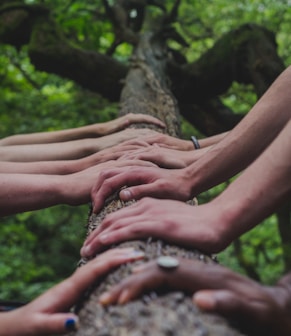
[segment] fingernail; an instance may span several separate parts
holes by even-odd
[[[214,296],[211,294],[203,292],[199,292],[195,294],[193,298],[194,303],[197,304],[198,307],[202,309],[208,310],[212,310],[214,309],[216,305],[216,301]]]
[[[132,196],[130,191],[125,189],[126,190],[122,190],[120,193],[120,198],[125,201],[127,201],[133,198],[132,197]]]
[[[107,234],[101,234],[99,237],[99,241],[102,243],[106,243],[106,242],[108,239],[109,235]]]
[[[144,264],[140,265],[138,265],[132,269],[132,273],[138,273],[145,269],[146,265]]]
[[[101,294],[99,298],[99,303],[103,305],[107,305],[109,304],[111,300],[111,296],[109,292],[104,292],[106,293]]]
[[[86,246],[82,247],[80,254],[81,252],[81,256],[86,256],[84,257],[92,255],[91,254],[91,248],[89,244],[88,246]]]
[[[135,250],[134,250],[130,252],[129,253],[128,255],[132,257],[137,258],[144,257],[145,255],[145,253],[141,251]]]
[[[129,292],[126,288],[125,290],[123,290],[118,300],[118,301],[119,304],[123,304],[127,302],[128,300],[128,296]]]
[[[76,331],[79,327],[79,322],[78,318],[70,318],[65,321],[65,329],[68,331]]]

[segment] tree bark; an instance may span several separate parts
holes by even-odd
[[[157,292],[147,293],[140,299],[121,306],[110,306],[105,308],[98,304],[98,296],[111,285],[118,283],[121,279],[130,274],[131,267],[137,263],[124,265],[112,272],[89,290],[82,301],[76,307],[80,320],[80,329],[71,335],[79,336],[132,335],[136,336],[141,335],[215,335],[228,336],[242,335],[230,325],[229,322],[221,317],[204,313],[198,310],[192,302],[191,297],[181,292]],[[166,62],[163,56],[166,51],[166,46],[159,35],[144,35],[139,44],[132,60],[131,70],[129,71],[121,97],[121,114],[136,111],[154,115],[165,121],[168,133],[174,136],[179,135],[179,115],[176,101],[168,87],[165,72]],[[197,259],[202,262],[215,263],[214,258],[204,255],[196,250],[192,250],[168,244],[161,240],[154,240],[150,237],[145,241],[134,241],[123,243],[117,246],[132,246],[139,250],[145,251],[146,261],[164,255],[179,256],[192,259]],[[107,214],[127,205],[118,199],[117,195],[113,195],[99,214],[91,214],[88,223],[88,233],[95,229]],[[81,265],[88,261],[82,259]],[[188,202],[193,205],[193,201]]]

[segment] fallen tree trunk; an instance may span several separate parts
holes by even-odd
[[[229,322],[221,317],[210,314],[202,313],[192,302],[191,297],[186,295],[181,292],[155,293],[146,294],[141,298],[125,305],[104,307],[98,304],[98,298],[101,293],[131,273],[131,267],[142,261],[124,265],[111,273],[90,289],[76,309],[80,319],[80,329],[71,335],[80,336],[155,335],[214,335],[233,336],[242,334],[230,326]],[[169,89],[168,80],[165,76],[166,59],[165,55],[166,51],[163,36],[160,34],[144,35],[140,42],[131,61],[131,69],[127,76],[121,98],[121,115],[131,112],[145,113],[158,117],[166,123],[166,132],[173,136],[179,136],[180,128],[178,108],[175,99]],[[145,252],[145,262],[163,255],[178,256],[202,261],[200,262],[215,263],[214,259],[197,251],[171,245],[161,240],[154,240],[150,237],[145,241],[133,241],[120,244],[119,246],[131,246]],[[107,214],[128,205],[119,200],[117,194],[112,196],[100,213],[90,215],[88,225],[88,233],[95,229]],[[81,264],[85,264],[87,260],[81,260]]]

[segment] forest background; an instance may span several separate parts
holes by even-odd
[[[1,218],[0,233],[0,271],[1,299],[29,300],[73,272],[79,259],[79,250],[85,237],[88,209],[88,205],[76,207],[58,206],[40,211],[22,213],[17,215]],[[110,120],[117,117],[118,105],[107,101],[99,95],[84,89],[72,81],[44,72],[36,71],[30,61],[25,47],[18,50],[3,43],[0,47],[0,136],[4,137],[12,134],[45,131],[76,127],[88,124]],[[179,21],[175,28],[183,35],[189,46],[183,48],[183,53],[189,61],[193,61],[214,44],[217,39],[227,32],[245,23],[251,22],[262,25],[275,33],[279,54],[286,66],[291,64],[291,0],[264,1],[252,0],[237,1],[215,0],[201,1],[183,0],[179,9]],[[220,263],[270,285],[285,271],[284,255],[277,225],[277,216],[273,215],[256,228],[239,239],[217,257]],[[96,19],[92,20],[92,13],[98,13],[98,1],[47,0],[39,1],[29,0],[26,4],[43,4],[52,10],[55,19],[68,37],[81,47],[105,52],[112,45],[113,35],[109,25]],[[246,114],[257,99],[251,86],[243,86],[235,83],[222,98],[224,103],[237,113]],[[218,186],[198,196],[199,203],[207,202],[224,189],[229,182]],[[199,138],[203,137],[195,127],[183,120],[182,125],[183,138],[188,139],[194,134]],[[126,62],[132,49],[127,45],[122,43],[116,50],[115,56],[120,61]]]

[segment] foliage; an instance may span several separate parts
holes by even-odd
[[[7,217],[1,219],[0,233],[1,245],[0,279],[2,284],[1,293],[1,299],[29,300],[65,277],[73,271],[79,258],[79,250],[85,236],[88,206],[72,207],[59,206],[39,211],[25,213]],[[107,121],[116,117],[118,108],[113,104],[109,104],[102,98],[77,86],[72,82],[44,73],[35,72],[24,50],[17,54],[15,50],[6,46],[1,46],[0,69],[0,76],[3,88],[0,92],[0,133],[2,137],[12,134],[54,130],[80,126],[91,123]]]
[[[69,274],[74,269],[79,257],[79,249],[84,238],[87,206],[70,208],[62,206],[35,212],[29,212],[1,219],[0,233],[1,245],[0,279],[2,286],[1,298],[28,300]],[[0,78],[1,82],[0,101],[0,133],[2,137],[12,134],[68,128],[113,119],[117,114],[117,106],[109,103],[97,95],[83,89],[72,82],[49,74],[35,71],[28,58],[25,48],[18,51],[8,46],[0,46]],[[249,0],[228,2],[224,0],[210,0],[206,3],[201,1],[183,0],[179,12],[180,21],[176,23],[176,27],[188,43],[190,47],[182,47],[172,40],[171,48],[178,49],[191,61],[198,58],[224,33],[243,23],[252,22],[264,25],[275,32],[279,48],[279,53],[286,65],[291,64],[291,44],[289,32],[291,28],[291,0]],[[69,0],[26,0],[31,4],[43,4],[49,7],[64,33],[71,43],[81,48],[106,52],[114,38],[110,23],[104,19],[102,0],[73,1]],[[258,269],[262,281],[269,283],[275,280],[282,271],[282,252],[276,226],[276,218],[273,216],[262,225],[242,237],[243,253],[254,267]],[[251,87],[243,87],[235,83],[223,98],[225,103],[238,113],[247,113],[256,99]],[[243,272],[236,258],[233,245],[218,257],[221,262]],[[118,47],[114,56],[125,63],[132,49],[123,43]],[[199,196],[199,202],[205,202],[214,197],[225,188],[225,183]],[[183,121],[183,136],[187,138],[198,131]],[[167,6],[172,5],[173,1],[164,1]]]

